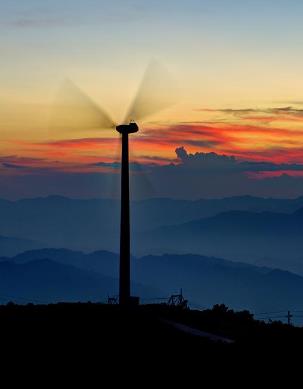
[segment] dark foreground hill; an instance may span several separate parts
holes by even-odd
[[[216,306],[211,310],[201,311],[190,311],[164,305],[156,305],[142,306],[126,309],[116,305],[111,306],[99,304],[75,304],[35,305],[19,306],[11,304],[0,307],[0,334],[1,350],[7,361],[24,364],[29,363],[36,375],[41,366],[51,366],[51,373],[50,377],[62,370],[66,373],[68,364],[72,364],[71,377],[75,377],[79,370],[88,369],[87,380],[94,374],[103,380],[110,367],[115,373],[110,380],[121,380],[122,368],[128,367],[133,381],[137,376],[149,381],[161,371],[166,371],[172,380],[177,380],[184,374],[196,374],[205,377],[210,374],[210,368],[217,373],[211,378],[215,380],[223,374],[224,368],[229,370],[225,379],[239,375],[243,365],[255,376],[264,362],[268,372],[270,362],[274,360],[285,363],[302,350],[303,342],[303,329],[278,323],[267,324],[257,321],[246,311],[236,313],[223,306]],[[213,341],[207,336],[200,336],[201,332],[227,338],[232,342]],[[190,334],[176,328],[175,323],[187,328],[196,329],[196,333]],[[150,372],[143,378],[141,373]]]

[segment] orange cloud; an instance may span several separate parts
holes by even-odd
[[[241,159],[256,161],[267,161],[279,163],[285,162],[300,163],[303,159],[303,127],[300,129],[300,124],[303,120],[303,110],[291,107],[258,109],[251,108],[243,109],[223,109],[219,110],[203,109],[202,111],[210,116],[209,120],[165,125],[146,126],[130,137],[130,153],[132,161],[147,163],[164,164],[176,160],[175,148],[183,146],[190,152],[210,152],[214,151],[219,154],[233,155]],[[21,141],[15,140],[7,141],[3,148],[7,154],[37,160],[28,163],[33,168],[56,168],[95,171],[96,167],[92,166],[101,161],[105,162],[120,161],[120,137],[114,136],[76,139],[66,139],[51,141]],[[222,120],[213,120],[212,115],[222,115]]]

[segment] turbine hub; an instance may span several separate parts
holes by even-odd
[[[116,128],[117,131],[121,134],[128,133],[126,134],[134,133],[139,131],[138,125],[134,122],[130,122],[129,124],[118,125]]]

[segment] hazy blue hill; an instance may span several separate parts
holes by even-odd
[[[254,311],[296,309],[301,306],[303,295],[303,277],[284,271],[225,260],[218,258],[188,254],[184,255],[167,255],[155,256],[151,255],[132,259],[133,293],[145,298],[166,297],[182,288],[186,297],[194,304],[201,306],[210,306],[217,303],[224,303],[231,307],[238,309],[249,309]],[[87,254],[65,250],[53,250],[47,249],[27,252],[10,259],[3,259],[0,263],[0,297],[9,295],[26,298],[47,299],[92,300],[101,300],[106,298],[108,294],[116,294],[118,290],[117,278],[118,274],[118,254],[102,251]]]
[[[303,229],[303,197],[295,199],[277,199],[244,196],[219,199],[204,199],[193,201],[162,199],[153,199],[132,202],[132,250],[135,255],[174,253],[193,253],[286,269],[303,274],[303,243],[302,239]],[[65,248],[80,251],[104,250],[104,256],[109,258],[108,252],[119,251],[119,202],[115,200],[98,199],[84,200],[71,199],[59,196],[51,196],[44,198],[26,199],[14,202],[4,200],[0,201],[0,235],[12,238],[0,243],[0,256],[14,255],[28,249],[43,247]],[[91,270],[99,270],[101,265],[98,258],[90,258]],[[109,259],[108,266],[113,265],[117,271],[117,266]],[[77,254],[73,254],[72,264]],[[14,241],[15,237],[23,241]],[[60,262],[59,256],[56,260]]]
[[[303,218],[300,218],[300,212],[298,211],[294,214],[288,214],[268,212],[260,212],[256,213],[245,211],[228,211],[212,217],[195,220],[190,222],[175,226],[166,226],[159,229],[158,233],[164,236],[175,236],[176,232],[191,236],[202,233],[213,234],[235,235],[239,236],[244,235],[271,235],[296,233],[297,234],[301,234],[303,225]]]
[[[16,255],[16,254],[25,250],[28,250],[37,248],[42,247],[42,243],[39,243],[29,239],[17,238],[16,237],[0,236],[0,255],[5,256],[11,256]]]
[[[218,214],[233,211],[265,212],[292,213],[303,206],[303,196],[296,199],[284,199],[262,198],[250,196],[240,196],[220,199],[202,199],[194,201],[166,199],[151,199],[133,203],[134,227],[140,230],[144,226],[148,228],[185,223],[195,219],[212,217]]]
[[[303,234],[303,210],[300,209],[291,214],[268,212],[231,211],[222,213],[212,217],[200,219],[178,225],[161,227],[151,231],[150,234],[142,234],[140,242],[147,248],[165,252],[165,247],[174,247],[176,252],[183,252],[185,247],[188,251],[209,256],[214,256],[251,263],[257,262],[266,264],[266,258],[273,259],[268,262],[270,266],[279,267],[303,274],[303,258],[302,254],[303,244],[302,238]]]
[[[119,258],[117,254],[107,251],[101,250],[86,254],[80,251],[77,251],[65,249],[60,249],[46,248],[46,249],[26,251],[17,255],[12,260],[17,263],[23,263],[44,258],[48,258],[62,264],[66,264],[79,267],[79,268],[92,271],[113,277],[118,279],[119,263]]]
[[[298,209],[292,214],[295,216],[299,218],[303,217],[303,207]]]
[[[19,236],[38,241],[43,241],[47,245],[54,247],[66,247],[76,249],[80,249],[103,248],[103,236],[109,247],[115,247],[119,235],[115,234],[117,224],[119,220],[119,213],[118,202],[110,200],[75,200],[59,196],[51,196],[45,198],[25,199],[15,202],[11,202],[9,207],[0,208],[3,217],[0,221],[0,231],[6,231],[6,235],[13,236]]]
[[[247,307],[254,311],[284,309],[288,307],[297,308],[301,306],[303,295],[303,278],[295,274],[279,270],[275,270],[242,264],[239,265],[235,263],[214,258],[192,255],[164,255],[162,256],[149,256],[141,258],[135,265],[134,273],[135,278],[164,290],[165,286],[173,290],[182,287],[185,294],[192,301],[204,305],[223,303],[239,309]]]
[[[82,268],[68,264],[59,263],[51,259],[35,259],[35,255],[32,251],[33,256],[31,261],[29,254],[27,256],[28,262],[21,263],[17,263],[11,260],[4,260],[0,261],[0,303],[4,303],[8,301],[14,301],[19,303],[23,303],[32,301],[37,303],[65,301],[106,301],[107,296],[116,295],[118,290],[118,283],[117,278],[108,276]],[[132,287],[135,293],[145,297],[151,297],[158,293],[157,289],[150,287],[146,287],[135,282]]]
[[[8,207],[12,205],[13,203],[12,201],[3,199],[0,198],[0,207]]]
[[[0,235],[25,239],[43,243],[43,247],[63,247],[76,250],[103,250],[116,251],[119,246],[119,226],[120,208],[119,201],[107,199],[71,199],[60,196],[50,196],[43,198],[25,199],[17,201],[0,200]],[[235,211],[291,213],[303,206],[303,197],[295,199],[282,199],[260,198],[247,196],[218,199],[203,199],[195,201],[177,200],[162,198],[132,202],[132,227],[134,235],[133,249],[137,254],[155,252],[158,245],[146,247],[138,241],[141,233],[149,234],[150,230],[157,229],[163,226],[187,223],[195,219],[210,218],[223,212]],[[164,249],[174,251],[174,247],[164,245]],[[0,255],[8,255],[2,251],[0,246]],[[187,251],[191,251],[189,247],[183,247]]]
[[[140,210],[143,215],[146,211],[154,224],[174,224],[192,220],[200,217],[203,218],[213,216],[220,213],[232,210],[242,210],[254,212],[270,211],[275,212],[291,213],[303,206],[303,197],[292,199],[285,199],[263,198],[251,196],[238,196],[218,199],[202,199],[194,201],[182,200],[177,200],[165,198],[160,198],[145,200],[138,202],[134,202],[134,208],[138,214]]]
[[[63,249],[51,248],[42,248],[44,249],[33,250],[29,250],[21,253],[17,255],[13,258],[15,262],[19,263],[23,263],[44,258],[48,258],[60,263],[68,264],[77,265],[77,263],[83,259],[84,255],[82,252],[73,250],[66,249],[62,248]]]
[[[90,300],[95,301],[104,297],[108,294],[113,294],[117,287],[117,282],[113,279],[84,271],[69,265],[64,265],[48,259],[41,259],[32,261],[22,264],[17,264],[10,262],[0,262],[0,300],[4,302],[12,300],[22,303],[33,300],[34,302],[71,301],[86,301]]]
[[[119,258],[118,254],[113,253],[106,251],[102,251],[100,250],[95,252],[87,254],[85,262],[82,262],[86,268],[88,268],[92,270],[103,274],[110,275],[118,277],[119,271]],[[133,257],[132,260],[136,260]]]

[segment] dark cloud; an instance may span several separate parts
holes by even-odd
[[[188,145],[200,147],[214,148],[222,143],[222,142],[214,140],[190,140],[190,139],[186,141],[187,146]]]
[[[19,29],[32,29],[81,26],[89,26],[107,23],[126,24],[145,19],[151,19],[151,8],[146,13],[146,5],[138,0],[134,0],[130,3],[123,0],[116,0],[112,2],[97,1],[94,8],[94,13],[89,6],[84,7],[82,3],[77,1],[65,2],[40,2],[39,6],[34,6],[24,0],[16,3],[19,5],[10,4],[6,13],[4,11],[0,17],[0,24],[6,26]]]
[[[267,162],[240,162],[239,165],[243,171],[252,172],[271,172],[276,171],[274,172],[283,171],[303,171],[303,165],[301,164],[288,164],[286,163],[278,164]]]
[[[190,153],[183,147],[177,147],[176,152],[176,160],[161,165],[153,164],[131,163],[131,182],[132,198],[137,199],[151,197],[164,197],[194,199],[206,197],[219,197],[249,195],[272,197],[295,197],[303,194],[303,176],[291,176],[283,172],[292,172],[296,174],[303,171],[303,165],[299,164],[244,161],[229,155],[221,155],[213,152],[207,153],[200,152]],[[109,163],[100,161],[94,164],[96,168],[101,167],[100,171],[79,173],[49,169],[48,171],[38,170],[39,174],[35,174],[35,169],[16,175],[0,174],[0,197],[16,198],[51,195],[56,194],[74,197],[118,197],[120,192],[120,162]],[[23,164],[12,158],[0,161],[5,169],[22,168]],[[267,172],[272,172],[275,176],[261,175]],[[256,174],[260,174],[262,179],[255,179]]]
[[[184,162],[185,160],[186,162],[188,158],[188,154],[184,147],[180,147],[175,150],[177,156],[180,160]]]
[[[114,169],[120,169],[121,165],[121,163],[119,162],[99,162],[91,164],[91,166],[98,167],[104,167]]]
[[[168,163],[172,162],[171,159],[170,159],[166,157],[155,156],[141,155],[141,157],[139,157],[143,160],[150,161],[165,162]],[[154,163],[151,165],[155,165]]]
[[[179,164],[171,164],[153,169],[150,174],[150,180],[155,187],[161,189],[157,192],[162,196],[185,198],[220,197],[242,195],[251,195],[277,197],[295,197],[303,194],[303,177],[298,176],[294,177],[282,173],[285,171],[294,172],[303,171],[303,165],[297,164],[280,164],[261,162],[242,161],[232,156],[225,155],[221,155],[214,153],[199,153],[191,154],[187,152],[185,148],[181,147],[176,149],[176,153],[180,162]],[[266,172],[282,172],[276,177],[266,177],[262,179],[256,179],[251,177],[250,173],[263,173]]]
[[[238,172],[249,172],[292,171],[303,171],[303,164],[298,164],[280,163],[280,164],[269,162],[263,162],[241,161],[234,156],[222,155],[212,152],[209,153],[199,152],[193,154],[189,154],[184,147],[176,148],[176,153],[183,166],[194,167],[202,169],[208,169],[212,170],[216,169],[223,169],[221,170],[231,169]]]
[[[301,109],[291,106],[284,106],[282,107],[257,108],[250,108],[232,109],[228,108],[218,109],[212,109],[202,108],[197,110],[203,112],[223,113],[241,117],[253,114],[257,114],[280,115],[286,115],[303,116],[303,109]]]
[[[43,158],[31,157],[21,157],[17,155],[8,155],[6,156],[0,156],[0,163],[6,162],[9,163],[38,163],[45,160]]]
[[[121,167],[121,163],[119,162],[98,162],[90,165],[88,166],[101,167],[112,169],[120,169]],[[155,164],[143,164],[136,162],[130,162],[129,165],[130,170],[136,171],[140,171],[144,168],[145,169],[152,168],[156,166]]]
[[[42,158],[22,157],[11,155],[9,156],[0,156],[0,165],[5,169],[14,169],[19,170],[23,169],[40,168],[44,161]]]
[[[57,27],[62,26],[66,24],[66,21],[63,19],[55,17],[43,17],[39,18],[25,17],[19,17],[9,23],[12,26],[18,28],[40,28],[53,27]]]
[[[207,153],[201,152],[197,152],[194,154],[188,154],[184,147],[176,148],[176,153],[183,166],[189,168],[214,170],[215,169],[229,169],[230,167],[234,168],[237,164],[236,158],[232,156],[220,155],[213,152]]]
[[[279,104],[296,105],[303,105],[303,101],[301,100],[291,100],[287,101],[278,101],[275,103]]]
[[[0,165],[2,165],[2,167],[9,169],[25,169],[25,166],[21,165],[14,164],[5,162],[4,162]]]

